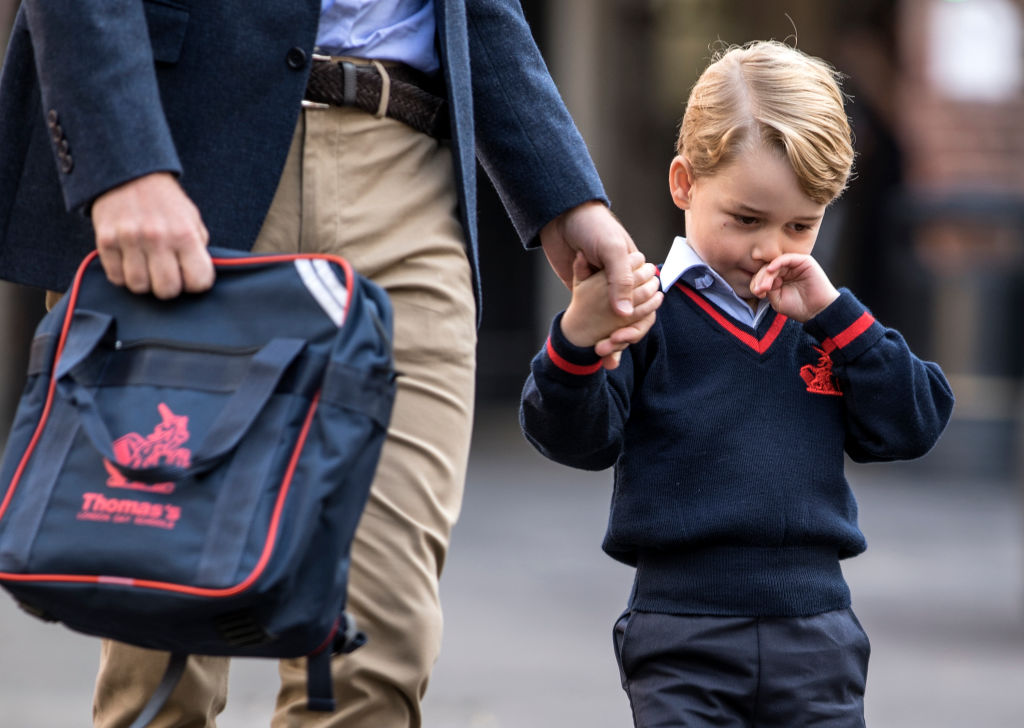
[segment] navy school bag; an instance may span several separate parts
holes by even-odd
[[[309,708],[333,710],[330,654],[355,649],[364,639],[344,610],[351,541],[370,488],[389,419],[395,390],[391,348],[392,310],[385,293],[338,257],[322,255],[253,255],[213,249],[217,278],[212,290],[163,301],[108,284],[95,252],[83,262],[67,294],[42,320],[33,339],[28,377],[0,464],[0,582],[28,612],[78,631],[173,653],[166,676],[135,725],[146,725],[175,686],[188,653],[231,656],[309,657]]]

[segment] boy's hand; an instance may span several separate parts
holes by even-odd
[[[584,255],[580,252],[573,261],[573,292],[572,299],[561,321],[561,328],[567,339],[576,346],[591,347],[601,342],[613,346],[612,335],[620,335],[624,345],[643,337],[653,323],[656,311],[662,299],[655,266],[644,262],[643,254],[637,253],[631,254],[629,260],[634,281],[632,292],[633,314],[627,317],[611,308],[608,295],[609,283],[606,271],[592,272]]]
[[[768,298],[770,305],[778,312],[802,323],[817,315],[839,297],[839,292],[831,283],[819,264],[809,255],[790,253],[779,256],[763,267],[755,274],[750,285],[751,292],[758,298]]]

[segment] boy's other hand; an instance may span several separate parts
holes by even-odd
[[[817,261],[809,255],[788,253],[779,256],[761,268],[752,279],[750,288],[753,295],[762,299],[766,297],[774,310],[801,323],[813,318],[839,297],[839,292],[832,284]]]
[[[151,293],[162,299],[174,298],[183,291],[196,292],[208,289],[214,282],[214,268],[207,249],[208,233],[197,208],[170,173],[153,173],[130,181],[103,194],[94,201],[91,213],[100,260],[108,279],[115,285],[125,286],[134,293]]]

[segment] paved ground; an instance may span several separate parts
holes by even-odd
[[[623,604],[632,575],[599,552],[610,488],[610,475],[579,473],[549,464],[527,448],[518,435],[512,407],[480,414],[465,506],[443,583],[447,618],[445,649],[425,705],[427,728],[626,728],[631,722],[610,649],[610,626]],[[1020,728],[1024,723],[1024,539],[1021,526],[1022,498],[1019,486],[993,478],[938,477],[919,466],[854,466],[849,475],[860,500],[862,524],[871,545],[867,553],[847,565],[857,611],[874,643],[866,704],[871,728]],[[22,615],[8,598],[0,598],[0,728],[77,728],[88,725],[90,690],[96,662],[95,641]],[[221,728],[266,726],[276,677],[271,661],[247,660],[234,664],[230,705],[220,722]]]

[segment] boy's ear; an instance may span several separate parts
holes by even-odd
[[[693,171],[688,161],[683,155],[678,155],[671,161],[669,180],[671,196],[675,205],[682,210],[688,210],[690,206],[691,195],[693,184]]]

